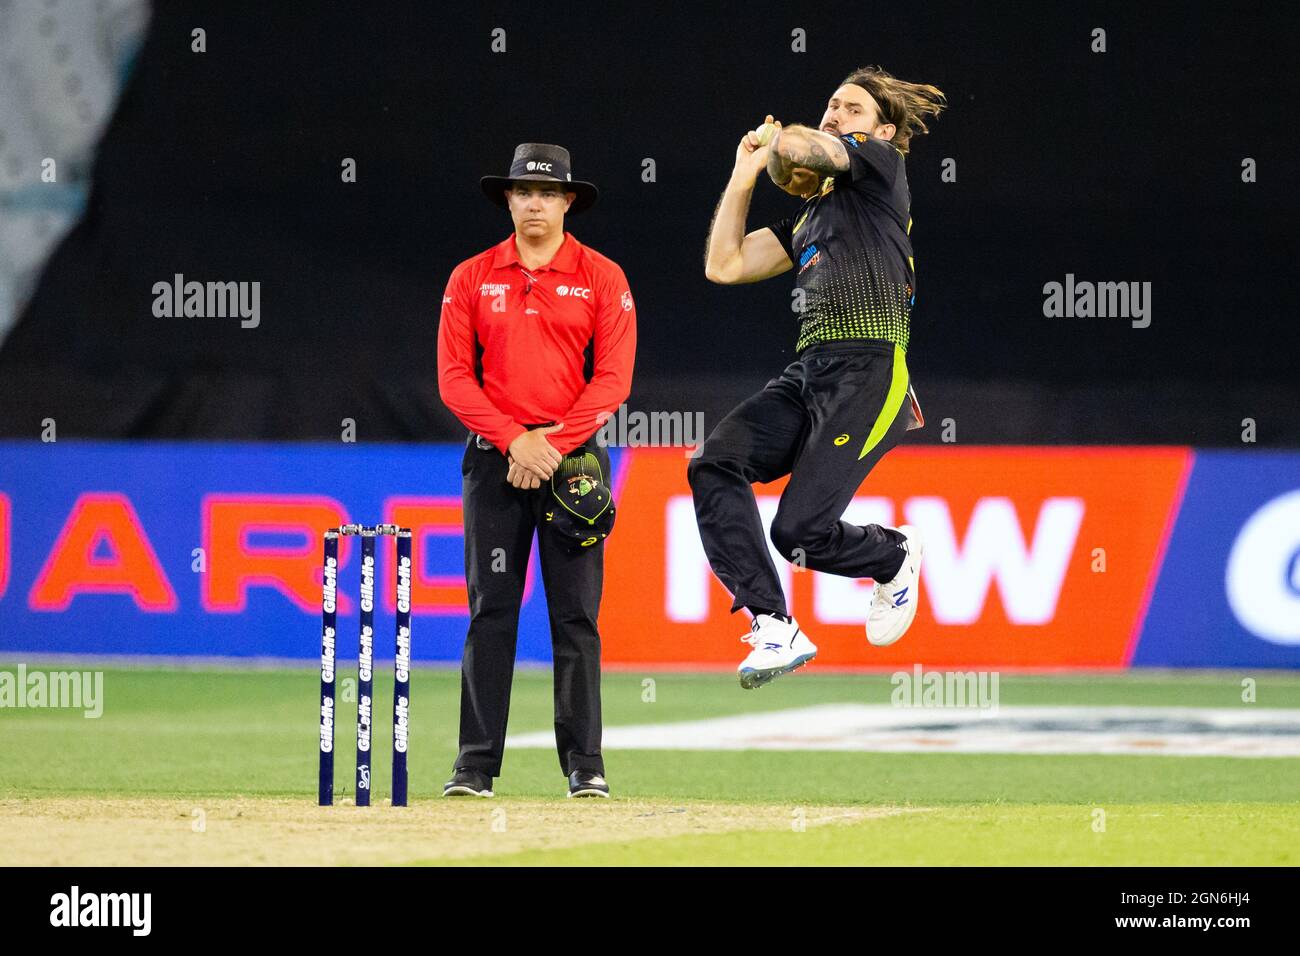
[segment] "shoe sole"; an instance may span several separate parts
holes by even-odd
[[[585,789],[587,790],[571,791],[566,795],[570,798],[577,798],[597,797],[609,799],[610,795],[608,792],[594,789]]]
[[[443,797],[470,797],[491,798],[495,795],[492,790],[484,790],[482,791],[466,786],[457,785],[452,787],[445,788],[443,792]]]
[[[739,681],[742,689],[756,689],[769,683],[777,677],[793,672],[815,659],[816,653],[798,657],[792,663],[783,667],[762,670],[756,669],[743,669],[738,672]]]

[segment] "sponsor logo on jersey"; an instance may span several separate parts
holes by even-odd
[[[800,256],[800,273],[817,264],[820,260],[820,251],[815,245],[811,245],[804,249]]]

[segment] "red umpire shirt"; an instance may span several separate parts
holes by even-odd
[[[630,394],[636,343],[635,308],[624,272],[615,262],[581,244],[568,232],[548,266],[529,270],[519,260],[514,235],[455,267],[443,298],[438,344],[439,396],[467,428],[491,441],[503,454],[527,426],[556,421],[565,425],[547,439],[563,455],[585,442]]]

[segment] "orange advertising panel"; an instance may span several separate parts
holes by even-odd
[[[771,550],[793,613],[820,649],[816,667],[891,668],[901,665],[1047,667],[1124,667],[1145,610],[1191,462],[1189,448],[1124,448],[912,447],[892,451],[864,482],[843,518],[854,523],[913,524],[925,535],[920,608],[910,631],[896,644],[882,649],[866,643],[863,627],[874,582],[796,569]],[[682,449],[640,448],[626,451],[616,530],[606,547],[606,582],[600,619],[606,664],[735,666],[748,650],[738,639],[748,628],[747,614],[730,614],[731,596],[711,573],[699,539]],[[772,521],[785,479],[753,487],[765,525]]]

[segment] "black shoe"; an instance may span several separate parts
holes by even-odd
[[[568,797],[599,797],[608,798],[610,794],[609,786],[602,775],[591,771],[577,770],[569,775],[569,784]]]
[[[444,785],[443,796],[467,796],[489,798],[494,796],[492,789],[492,778],[486,774],[472,769],[464,768],[456,768],[452,778]]]

